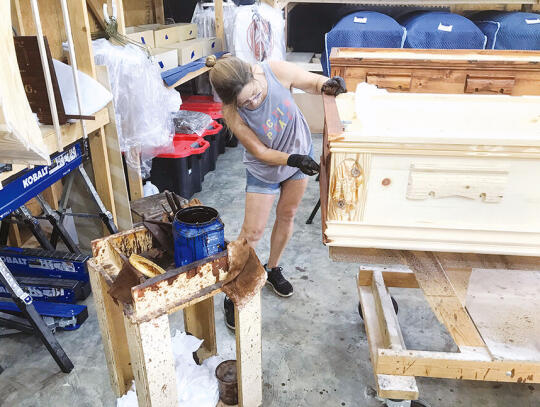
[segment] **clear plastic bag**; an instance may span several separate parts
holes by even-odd
[[[266,4],[258,4],[250,6],[240,6],[237,11],[234,26],[234,54],[243,60],[250,63],[255,63],[270,60],[285,60],[285,22],[282,12]]]
[[[200,1],[195,7],[191,22],[198,25],[198,37],[216,37],[215,24],[215,12],[213,7],[205,8],[202,5]],[[224,30],[225,38],[225,44],[223,44],[223,50],[233,50],[234,25],[237,9],[238,9],[234,3],[226,2],[225,1],[223,9]]]
[[[175,128],[175,133],[190,134],[196,134],[201,137],[204,132],[212,122],[213,120],[208,114],[195,111],[181,110],[173,113],[173,120]]]
[[[93,41],[93,48],[96,64],[108,66],[110,81],[116,115],[117,129],[120,147],[125,156],[127,164],[134,168],[141,166],[141,171],[143,178],[148,178],[150,168],[148,164],[151,158],[163,151],[171,151],[174,132],[172,113],[178,111],[181,104],[181,99],[179,93],[173,89],[167,89],[163,83],[158,67],[148,59],[145,53],[139,48],[133,45],[117,46],[104,39]]]

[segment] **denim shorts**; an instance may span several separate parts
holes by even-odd
[[[291,180],[298,180],[303,179],[308,177],[308,175],[303,173],[299,168],[291,177],[280,183],[267,183],[258,179],[254,176],[246,169],[246,192],[250,193],[271,194],[280,194],[281,185],[285,182]],[[313,146],[311,146],[309,156],[313,159]]]

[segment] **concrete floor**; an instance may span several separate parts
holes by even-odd
[[[295,294],[289,299],[278,298],[268,288],[263,289],[263,325],[264,407],[309,406],[382,406],[381,402],[375,398],[374,382],[365,330],[357,311],[358,298],[355,286],[355,265],[332,263],[321,241],[320,213],[312,225],[306,225],[305,220],[318,199],[318,184],[312,179],[298,214],[295,232],[281,262],[295,289]],[[84,302],[89,308],[89,319],[78,331],[60,332],[56,336],[76,366],[69,375],[61,373],[41,343],[33,337],[21,334],[0,339],[0,364],[5,370],[0,376],[0,407],[21,406],[115,406],[115,399],[111,390],[92,297]],[[540,406],[540,386],[532,385],[428,379],[418,378],[421,397],[434,407],[458,406],[529,407]],[[216,171],[207,175],[203,185],[204,191],[197,195],[204,203],[218,209],[226,226],[226,238],[234,239],[240,230],[244,207],[244,168],[241,162],[241,148],[235,148],[220,156]],[[392,292],[400,306],[399,317],[407,346],[412,349],[440,350],[449,351],[455,350],[452,340],[433,315],[417,289],[402,289]],[[219,351],[225,358],[234,358],[234,335],[223,325],[222,296],[216,298],[217,330]],[[258,252],[262,262],[266,262],[269,249],[268,241],[272,225],[272,218]],[[181,312],[171,317],[172,329],[183,329]],[[320,136],[315,136],[316,156],[320,155]]]

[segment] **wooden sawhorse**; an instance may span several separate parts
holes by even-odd
[[[107,292],[121,268],[122,264],[113,246],[128,257],[133,253],[141,253],[152,248],[152,236],[143,226],[132,230],[109,236],[92,242],[94,258],[87,263],[112,387],[117,397],[122,397],[129,389],[134,378],[136,386],[138,402],[140,407],[176,407],[178,402],[174,361],[172,349],[168,315],[179,310],[183,310],[185,331],[205,341],[197,353],[200,361],[217,354],[213,296],[222,291],[222,286],[228,275],[228,264],[226,251],[183,267],[171,270],[157,277],[147,280],[131,289],[133,303],[117,305]],[[259,292],[241,311],[235,310],[239,406],[248,407],[262,406],[261,310],[261,298]]]

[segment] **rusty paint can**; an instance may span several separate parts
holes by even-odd
[[[238,404],[238,394],[237,375],[236,360],[227,360],[218,365],[215,372],[218,382],[220,400],[227,405],[234,405]]]

